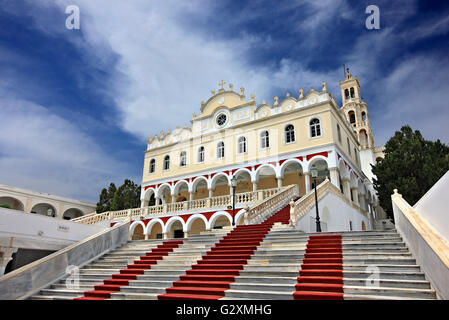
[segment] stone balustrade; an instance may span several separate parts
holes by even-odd
[[[251,208],[248,207],[245,209],[244,222],[245,225],[251,224],[255,224],[260,223],[268,218],[272,215],[277,212],[290,202],[289,201],[299,196],[299,187],[296,185],[292,185],[285,187],[281,188],[279,192],[273,194]],[[267,196],[270,193],[266,193]]]
[[[94,224],[102,221],[111,220],[124,219],[139,216],[149,216],[170,213],[176,213],[185,212],[189,210],[197,210],[224,207],[232,205],[232,195],[225,195],[215,197],[179,202],[171,203],[167,203],[160,205],[116,211],[105,212],[100,214],[92,213],[72,220],[72,221],[87,224]],[[243,205],[262,201],[275,195],[280,191],[286,189],[286,187],[280,188],[266,189],[235,194],[235,205]]]
[[[290,225],[295,226],[298,221],[315,205],[315,192],[313,188],[309,193],[299,199],[295,202],[291,203],[290,216]],[[322,183],[317,186],[317,195],[318,201],[324,197],[328,192],[331,192],[347,203],[349,205],[355,209],[361,214],[367,217],[367,213],[358,206],[351,201],[341,193],[340,189],[330,182],[330,181],[327,177]]]

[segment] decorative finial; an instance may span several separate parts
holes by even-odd
[[[240,95],[243,96],[245,95],[245,89],[246,88],[242,87],[240,89]]]
[[[176,126],[176,129],[180,129],[180,126]]]
[[[288,91],[286,94],[286,97],[290,97],[290,93]]]
[[[326,83],[324,80],[322,83],[322,91],[327,91],[326,84]]]
[[[164,133],[162,130],[160,133],[160,138],[162,139],[164,137]]]
[[[171,132],[172,131],[168,130],[167,135],[171,134]]]
[[[188,127],[186,123],[184,126],[184,129],[187,129]]]
[[[196,113],[191,114],[193,115],[193,118],[196,118],[197,117]]]
[[[152,135],[149,135],[148,138],[148,140],[151,140],[152,139]]]
[[[301,87],[299,90],[299,98],[303,98],[303,90]]]
[[[262,104],[266,104],[266,100],[264,98],[262,101]]]
[[[233,84],[231,82],[229,85],[229,88],[232,92],[233,88]]]
[[[221,80],[219,84],[220,88],[221,86],[220,90],[224,90],[223,87],[226,82],[222,80]]]
[[[251,95],[251,100],[254,100],[255,98],[255,94],[251,94],[250,97]]]
[[[202,102],[201,100],[201,102],[202,107],[205,103],[204,99]]]
[[[279,100],[278,96],[275,96],[274,99],[274,104],[277,105],[278,103],[278,98]]]
[[[313,87],[312,86],[310,90],[311,92],[315,91]]]
[[[211,91],[212,95],[215,95],[215,90],[213,90]]]

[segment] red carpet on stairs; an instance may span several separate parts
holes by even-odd
[[[183,240],[177,240],[175,241],[166,241],[154,248],[144,256],[141,256],[140,259],[134,261],[134,264],[129,264],[126,269],[120,270],[120,274],[116,274],[112,275],[112,279],[105,279],[103,285],[95,285],[95,290],[84,292],[84,297],[76,298],[73,300],[101,300],[110,298],[110,293],[120,291],[120,287],[129,285],[129,280],[136,280],[137,275],[144,274],[144,271],[151,268],[151,265],[157,264],[157,260],[161,260],[165,256],[166,256],[181,244],[183,243]]]
[[[173,287],[166,289],[166,294],[157,295],[159,300],[196,300],[200,299],[215,300],[222,298],[230,287],[230,285],[235,279],[256,250],[258,246],[272,227],[274,223],[280,222],[288,225],[290,217],[290,206],[288,205],[262,223],[253,225],[239,225],[221,240],[213,247],[189,270],[187,270],[185,275],[180,276],[180,280],[173,283]]]
[[[341,235],[318,235],[314,236],[310,236],[307,245],[305,254],[299,275],[297,278],[296,290],[293,294],[295,300],[343,300],[343,276]]]

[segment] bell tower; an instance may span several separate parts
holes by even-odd
[[[360,84],[356,76],[354,79],[348,68],[345,72],[345,81],[340,81],[340,85],[342,97],[342,106],[341,111],[356,132],[361,148],[361,150],[374,149],[374,141],[368,115],[367,104],[362,101],[360,88]]]
[[[372,181],[373,175],[371,169],[371,164],[375,165],[375,150],[373,134],[370,124],[367,107],[366,103],[362,101],[359,80],[350,73],[349,68],[345,70],[345,80],[339,82],[342,96],[342,106],[340,110],[355,132],[360,145],[360,159],[361,167],[367,177]]]

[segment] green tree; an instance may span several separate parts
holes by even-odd
[[[96,213],[100,213],[112,210],[111,209],[111,203],[115,193],[117,189],[114,183],[110,183],[109,187],[108,189],[104,188],[103,188],[99,197],[99,202],[97,202],[96,209]]]
[[[116,190],[112,199],[110,209],[111,211],[128,209],[131,208],[136,208],[140,206],[140,191],[141,187],[129,179],[125,179],[124,184],[122,185]]]
[[[373,179],[374,186],[378,194],[381,207],[384,209],[389,217],[393,218],[393,213],[391,199],[391,195],[394,189],[398,189],[406,201],[413,205],[449,170],[449,147],[438,140],[434,142],[430,141],[424,139],[418,130],[413,131],[411,127],[407,125],[401,128],[385,145],[385,158],[372,167],[373,171],[377,178]]]

